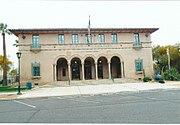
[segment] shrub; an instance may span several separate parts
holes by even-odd
[[[165,83],[165,81],[163,80],[159,80],[159,83]]]
[[[143,78],[139,78],[137,79],[141,81],[142,79]]]
[[[151,81],[151,78],[147,77],[144,77],[143,80],[143,82],[146,82]]]
[[[171,69],[166,71],[164,75],[165,75],[165,79],[168,80],[172,80],[172,81],[180,79],[180,75],[176,69],[175,68],[171,68]]]

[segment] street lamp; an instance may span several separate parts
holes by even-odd
[[[18,83],[18,91],[17,95],[21,95],[22,93],[20,91],[20,64],[21,52],[17,52],[16,55],[17,53],[18,63],[18,80],[19,78]]]

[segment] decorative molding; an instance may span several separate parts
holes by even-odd
[[[32,76],[32,79],[41,79],[41,76]]]

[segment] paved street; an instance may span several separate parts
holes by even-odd
[[[176,124],[180,123],[180,90],[150,90],[152,91],[134,92],[124,92],[113,94],[88,95],[78,96],[49,97],[44,98],[28,99],[18,100],[0,101],[0,122],[2,123],[6,122],[11,123],[44,123],[176,123]]]

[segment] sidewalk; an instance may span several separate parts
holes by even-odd
[[[78,95],[90,95],[108,93],[127,92],[136,92],[149,90],[168,89],[180,89],[180,82],[175,82],[171,83],[167,82],[166,84],[154,83],[133,83],[115,84],[107,84],[93,85],[77,86],[59,87],[46,87],[36,88],[22,92],[22,95],[17,95],[17,92],[5,93],[0,93],[0,100],[15,99],[35,98],[44,97],[59,96]]]

